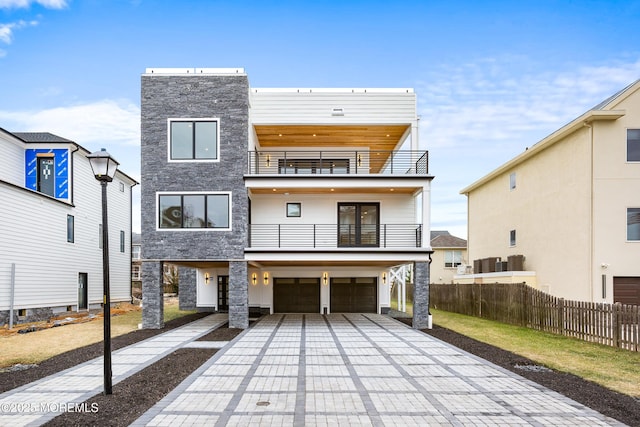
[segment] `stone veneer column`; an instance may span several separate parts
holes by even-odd
[[[188,267],[178,267],[179,289],[178,293],[179,299],[179,310],[196,310],[197,285],[196,269]]]
[[[142,302],[143,306],[142,315],[142,327],[145,329],[160,329],[164,327],[164,310],[163,285],[163,262],[142,262]]]
[[[243,261],[229,261],[229,328],[234,328],[247,329],[249,322],[248,295],[248,272],[247,263]]]
[[[413,329],[425,329],[431,327],[429,315],[429,292],[430,270],[430,266],[428,262],[414,262],[414,283],[413,316]]]

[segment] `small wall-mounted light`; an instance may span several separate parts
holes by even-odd
[[[269,167],[270,167],[270,161],[271,163],[270,157],[269,153],[268,155],[267,153],[266,160],[266,166]]]
[[[208,285],[210,281],[210,275],[207,271],[204,276],[205,284],[206,285]]]
[[[357,165],[360,167],[362,164],[362,156],[359,154],[358,153],[357,160]]]
[[[383,285],[386,285],[387,279],[387,274],[388,273],[384,272],[382,274],[382,281]]]
[[[254,287],[257,283],[257,275],[254,271],[254,273],[252,273],[252,285],[254,285]]]
[[[263,282],[265,286],[269,284],[269,274],[268,272],[264,272],[263,281]]]
[[[322,276],[323,285],[328,285],[328,282],[329,276],[327,272],[324,272]]]

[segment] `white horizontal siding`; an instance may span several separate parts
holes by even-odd
[[[2,180],[18,186],[24,187],[25,183],[25,178],[24,174],[25,168],[24,152],[25,148],[18,143],[12,140],[9,140],[6,135],[0,133],[0,180]]]
[[[301,93],[291,92],[262,92],[251,92],[251,120],[254,125],[261,124],[406,124],[415,121],[417,117],[416,106],[416,95],[412,92],[370,92],[364,93],[324,92]],[[341,116],[333,116],[331,111],[335,108],[341,108],[345,113]]]
[[[415,199],[412,195],[402,194],[387,195],[383,196],[367,194],[335,195],[328,194],[300,195],[293,194],[288,196],[276,195],[253,195],[251,198],[252,224],[337,224],[337,207],[339,202],[373,202],[380,203],[380,224],[416,224],[416,210]],[[290,202],[300,202],[302,207],[302,216],[298,218],[286,218],[286,204]]]
[[[0,310],[8,310],[9,304],[11,263],[16,264],[16,279],[14,308],[26,308],[73,305],[77,304],[77,285],[79,272],[87,273],[89,303],[100,303],[102,299],[102,251],[99,247],[99,225],[101,221],[101,186],[94,178],[87,160],[82,154],[74,153],[74,171],[73,206],[55,202],[39,195],[0,185],[0,196],[8,209],[0,210]],[[130,299],[130,191],[127,184],[124,192],[119,192],[119,183],[117,179],[108,186],[110,270],[111,301],[126,300]],[[73,215],[75,219],[75,243],[67,243],[67,214]],[[125,253],[119,253],[119,230],[125,230],[126,240]]]

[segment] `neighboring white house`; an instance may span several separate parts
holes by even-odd
[[[100,307],[103,299],[101,217],[101,186],[94,176],[86,155],[90,152],[74,142],[49,133],[12,133],[0,128],[0,198],[4,201],[0,213],[0,325],[8,322],[13,311],[13,322],[41,320],[61,312],[80,311]],[[108,196],[111,302],[129,301],[131,297],[131,189],[137,182],[119,170],[112,183],[108,184]]]

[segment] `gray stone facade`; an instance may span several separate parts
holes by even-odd
[[[234,328],[247,329],[249,322],[248,291],[248,268],[246,262],[238,261],[233,261],[229,263],[229,327]]]
[[[196,271],[194,268],[186,267],[178,267],[179,287],[178,300],[179,298],[179,310],[195,310],[197,302],[197,284]]]
[[[45,307],[41,308],[34,308],[26,309],[26,316],[18,316],[19,310],[14,308],[13,315],[13,324],[16,325],[23,323],[33,322],[40,321],[45,321],[50,319],[54,316],[53,307]],[[0,326],[5,324],[9,324],[10,318],[10,310],[4,310],[0,312]]]
[[[197,262],[225,262],[244,259],[244,249],[247,243],[248,213],[248,197],[243,178],[247,166],[249,90],[247,75],[153,75],[147,74],[142,76],[141,89],[141,155],[142,167],[141,175],[142,241],[144,260],[169,261],[177,265],[187,261],[191,267]],[[211,192],[226,191],[231,192],[231,231],[205,230],[158,230],[157,192],[174,192],[178,194],[189,192]],[[179,119],[192,118],[219,118],[219,140],[220,155],[218,162],[168,162],[168,122],[169,118]],[[247,295],[246,290],[233,290],[237,286],[246,288],[247,277],[239,278],[230,272],[230,295],[236,295],[235,307],[247,306]],[[155,281],[155,275],[143,274],[143,311],[157,309],[157,307],[144,305],[144,293],[157,294],[149,288],[162,285]],[[145,277],[154,282],[145,284]],[[152,324],[143,322],[143,326]]]
[[[146,329],[159,329],[164,327],[164,306],[163,277],[163,262],[142,262],[142,327]]]
[[[418,329],[425,329],[431,327],[430,321],[429,300],[430,265],[429,262],[414,262],[414,284],[413,317],[413,328]]]

